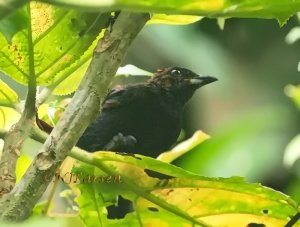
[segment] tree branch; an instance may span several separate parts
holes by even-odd
[[[5,138],[3,151],[0,163],[0,197],[5,194],[11,191],[15,185],[16,176],[15,172],[17,159],[18,159],[24,141],[28,136],[33,124],[35,117],[36,88],[35,66],[34,63],[34,52],[32,40],[31,23],[30,21],[28,27],[28,39],[29,65],[28,90],[24,110],[19,121],[15,125],[11,127],[10,131]],[[28,3],[28,12],[30,15],[30,6]]]
[[[2,200],[0,205],[1,219],[5,221],[20,221],[27,218],[30,214],[34,206],[46,189],[57,169],[90,123],[96,116],[100,108],[100,103],[106,92],[109,84],[112,78],[115,74],[129,46],[149,18],[149,14],[140,14],[121,12],[112,28],[112,33],[106,32],[105,36],[99,41],[97,46],[94,51],[94,55],[85,76],[68,107],[56,126],[48,137],[41,150],[23,177],[13,191]]]

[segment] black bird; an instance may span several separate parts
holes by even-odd
[[[122,152],[143,154],[147,156],[156,157],[162,152],[168,150],[176,141],[179,135],[181,128],[181,118],[184,106],[198,88],[217,80],[216,78],[208,76],[200,76],[187,69],[175,67],[158,70],[153,77],[144,83],[122,86],[117,86],[110,91],[102,103],[102,111],[96,119],[86,130],[78,142],[76,146],[91,152],[102,150],[108,150]]]
[[[96,119],[85,131],[79,140],[77,146],[87,151],[91,152],[103,150],[121,152],[142,154],[146,156],[157,157],[160,153],[169,149],[176,141],[179,135],[181,128],[181,118],[184,106],[198,88],[217,80],[216,78],[207,76],[200,76],[187,69],[176,67],[156,71],[158,72],[150,79],[144,83],[122,86],[117,86],[110,91],[102,103],[102,111]],[[123,218],[131,209],[131,202],[119,196],[118,199],[118,206],[112,205],[107,207],[108,213],[108,218]],[[38,126],[43,130],[50,133],[52,129],[47,123],[41,120],[37,116],[36,121]]]
[[[181,128],[181,119],[184,106],[198,88],[217,80],[216,78],[208,76],[200,76],[187,69],[176,67],[156,71],[158,72],[150,79],[144,83],[122,86],[117,86],[110,91],[102,103],[102,111],[96,119],[85,131],[79,140],[77,146],[87,151],[91,152],[103,150],[121,152],[142,154],[146,156],[157,157],[160,153],[169,149],[176,141],[179,135]],[[107,207],[108,213],[108,218],[121,218],[132,209],[129,201],[119,196],[117,207],[113,205]],[[52,129],[47,123],[41,120],[37,116],[36,121],[38,126],[43,130],[50,133]]]

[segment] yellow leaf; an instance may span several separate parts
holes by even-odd
[[[187,9],[189,10],[194,9],[199,9],[205,11],[214,11],[221,10],[224,8],[226,1],[224,0],[203,0],[199,1],[199,0],[197,1],[190,1],[190,3],[187,2],[184,6],[181,7],[182,10]]]
[[[170,151],[162,153],[157,159],[165,162],[170,163],[179,157],[183,155],[191,150],[195,147],[197,146],[204,141],[210,138],[211,137],[200,130],[197,130],[192,137],[180,143],[176,146]]]
[[[22,177],[30,165],[32,161],[32,159],[28,156],[25,154],[20,154],[22,155],[18,158],[16,166],[16,183],[20,182],[19,181]]]
[[[14,90],[12,89],[5,83],[0,79],[0,105],[3,104],[3,105],[8,104],[12,104],[18,102],[18,96]]]
[[[20,114],[13,109],[12,108],[4,107],[0,107],[0,128],[8,130],[11,126],[17,122],[20,116]]]
[[[193,23],[198,21],[202,19],[204,17],[199,16],[187,15],[176,15],[158,14],[154,14],[152,18],[148,22],[148,24],[160,24],[179,25],[183,25]]]

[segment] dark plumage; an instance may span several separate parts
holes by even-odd
[[[218,80],[216,78],[210,77],[201,77],[189,70],[177,67],[160,70],[150,79],[146,82],[132,85],[121,86],[117,86],[110,91],[104,101],[102,107],[102,112],[90,126],[86,130],[76,145],[90,152],[107,149],[115,151],[133,153],[137,153],[149,156],[156,157],[162,152],[168,149],[175,143],[181,128],[181,118],[184,106],[196,90],[202,86]],[[111,141],[122,142],[117,145],[111,146]],[[118,136],[119,132],[123,135]]]

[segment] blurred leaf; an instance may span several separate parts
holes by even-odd
[[[38,85],[49,86],[54,84],[57,85],[70,75],[76,79],[79,73],[81,77],[83,72],[82,66],[87,67],[87,63],[91,57],[93,47],[90,47],[104,27],[109,16],[109,13],[96,13],[98,14],[84,13],[73,10],[68,10],[37,2],[32,2],[30,19],[31,20],[34,51],[34,61],[37,80]],[[29,71],[28,46],[28,28],[17,32],[13,36],[11,42],[7,42],[5,36],[0,34],[0,69],[17,81],[23,84],[27,84]],[[70,93],[71,87],[67,90],[58,88],[55,92],[59,94]],[[11,19],[10,23],[18,25],[20,21]],[[67,83],[72,85],[72,79]],[[23,11],[23,8],[18,11]],[[73,85],[72,89],[75,89]]]
[[[289,181],[285,190],[286,193],[292,198],[299,203],[300,199],[300,192],[299,190],[300,186],[300,182],[299,178],[295,177],[294,179],[290,180]]]
[[[284,164],[288,167],[292,167],[296,160],[298,160],[300,157],[300,134],[293,138],[292,140],[288,145],[285,151],[284,156],[284,160],[283,158]]]
[[[77,227],[83,227],[82,223],[80,221],[77,217],[71,217],[73,218],[67,217],[57,217],[53,218],[43,217],[36,218],[30,218],[21,223],[0,223],[1,226],[10,227],[41,227],[39,226],[47,227],[51,227],[55,226],[62,227],[70,227],[68,226]]]
[[[25,173],[28,168],[30,165],[32,161],[32,158],[31,158],[25,154],[20,154],[22,155],[18,158],[16,166],[16,183],[20,182],[19,181]]]
[[[218,25],[221,30],[224,30],[226,18],[217,18],[217,23]]]
[[[38,112],[39,119],[43,120],[44,121],[51,126],[53,126],[54,127],[60,118],[62,114],[63,113],[70,102],[71,99],[69,98],[64,98],[59,100],[57,99],[54,101],[50,102],[46,104],[43,104],[39,107]]]
[[[44,213],[45,208],[48,206],[48,201],[40,201],[42,202],[38,202],[34,207],[32,211],[32,215],[34,216],[35,214],[36,216],[43,215]],[[52,209],[53,207],[53,206],[51,207]],[[51,205],[52,205],[51,203],[50,207]]]
[[[120,76],[120,75],[124,76],[135,75],[152,76],[153,74],[153,73],[146,71],[135,66],[130,64],[126,65],[122,67],[118,67],[120,68],[117,70],[116,76]]]
[[[154,14],[151,18],[147,23],[150,24],[159,24],[178,25],[184,25],[196,22],[202,19],[203,17],[198,16],[186,15],[176,15],[158,14]]]
[[[41,119],[47,123],[50,124],[52,123],[48,117],[49,107],[50,109],[49,104],[41,104],[43,105],[39,106],[38,111],[38,115],[39,119]]]
[[[300,36],[300,27],[296,27],[292,28],[290,32],[286,35],[285,40],[288,44],[292,44],[299,40]]]
[[[0,139],[0,157],[1,157],[4,144],[4,140],[2,139]]]
[[[8,43],[10,43],[13,36],[18,32],[28,27],[29,22],[29,18],[27,13],[25,9],[24,8],[17,11],[16,11],[12,14],[4,19],[0,20],[0,33],[2,33],[5,37]]]
[[[242,17],[271,18],[276,18],[282,26],[287,21],[289,17],[299,11],[300,7],[300,0],[288,0],[284,1],[278,0],[237,0],[233,1],[225,0],[217,0],[213,1],[209,0],[183,0],[171,1],[173,0],[166,1],[144,0],[137,1],[131,0],[122,1],[112,0],[95,1],[93,0],[79,0],[75,1],[69,0],[47,0],[52,3],[56,4],[75,7],[83,9],[98,10],[108,9],[112,11],[125,9],[129,11],[150,12],[156,13],[177,14],[187,14],[214,17]]]
[[[18,96],[14,90],[12,89],[5,83],[0,79],[0,106],[11,106],[18,102]]]
[[[251,223],[263,224],[266,226],[284,226],[288,221],[297,211],[298,205],[287,196],[283,194],[257,184],[252,184],[246,183],[243,179],[238,177],[228,178],[213,178],[201,177],[174,166],[151,158],[138,155],[131,156],[125,155],[120,155],[110,152],[98,152],[90,154],[94,159],[95,165],[103,162],[106,166],[109,174],[120,175],[122,180],[118,190],[122,193],[121,187],[136,193],[137,198],[132,197],[131,200],[136,201],[135,206],[137,213],[133,213],[124,219],[133,225],[134,223],[139,222],[144,226],[152,225],[159,226],[190,226],[192,221],[182,218],[178,213],[182,212],[207,226],[224,226],[225,223],[230,226],[235,227],[246,226]],[[114,226],[118,224],[117,220],[108,220],[105,216],[106,212],[104,208],[105,202],[104,197],[99,196],[98,187],[96,187],[94,181],[80,185],[81,194],[78,203],[81,212],[86,212],[83,221],[87,222],[86,218],[95,225],[96,220],[105,226]],[[153,196],[164,205],[163,207],[153,204],[139,196],[140,194]],[[100,190],[108,195],[111,189],[114,195],[116,184],[110,184],[105,191]],[[90,167],[87,174],[95,174]],[[86,166],[80,170],[85,173],[87,167]],[[81,167],[77,167],[77,172]]]
[[[157,159],[164,162],[170,163],[172,162],[179,157],[185,154],[200,144],[204,141],[210,138],[210,136],[199,130],[200,131],[196,131],[192,137],[182,142],[177,145],[170,151],[162,153]]]
[[[2,128],[8,130],[9,130],[11,126],[17,122],[20,116],[21,115],[14,110],[14,109],[6,107],[0,107],[0,128]]]
[[[285,88],[285,92],[288,97],[292,98],[294,102],[299,109],[300,111],[300,85],[296,86],[292,85],[287,85]]]
[[[19,8],[29,2],[29,0],[21,0],[23,1],[17,0],[2,0],[0,6],[0,20],[4,20],[2,19],[4,18],[11,15]]]

